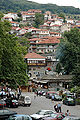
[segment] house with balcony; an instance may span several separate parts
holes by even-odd
[[[51,12],[50,11],[46,11],[44,15],[44,21],[49,21],[47,20],[51,19]]]
[[[12,21],[10,22],[13,27],[19,27],[19,23],[17,22]]]
[[[53,36],[60,37],[61,37],[61,33],[55,32],[50,32],[50,36],[53,37]]]
[[[8,21],[16,20],[18,17],[17,13],[12,13],[10,12],[6,14],[5,13],[3,19],[10,20]]]
[[[61,30],[61,25],[55,24],[57,25],[51,25],[50,28],[50,32],[60,32]]]
[[[40,55],[36,53],[27,53],[24,58],[24,59],[28,66],[28,71],[27,71],[29,75],[30,73],[31,78],[29,79],[37,79],[37,76],[41,76],[45,74],[46,58],[46,57]]]
[[[22,21],[25,22],[31,23],[30,22],[32,23],[35,19],[35,13],[31,13],[23,12],[22,15]]]
[[[37,52],[37,48],[36,43],[37,43],[39,42],[43,40],[39,38],[31,38],[33,39],[29,39],[30,43],[30,48],[29,46],[28,52]]]
[[[36,42],[37,48],[37,53],[53,53],[55,51],[54,46],[58,44],[59,42],[60,44],[60,40],[58,39],[56,38],[58,37],[46,37],[46,38],[45,40],[45,36],[43,40],[42,38],[42,41],[41,41],[37,43]]]
[[[70,23],[63,23],[61,26],[61,31],[59,32],[64,33],[66,31],[70,31],[71,27],[72,27]]]

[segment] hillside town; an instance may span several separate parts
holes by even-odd
[[[57,78],[58,80],[58,74],[54,71],[56,70],[56,66],[59,61],[59,60],[57,57],[56,59],[57,53],[56,51],[60,42],[60,39],[62,39],[62,34],[66,31],[70,31],[71,28],[80,28],[80,21],[75,19],[68,18],[68,16],[65,16],[65,21],[67,22],[64,22],[64,18],[60,17],[56,14],[52,14],[50,11],[46,11],[43,15],[44,15],[44,21],[43,25],[40,25],[39,28],[36,28],[32,26],[35,20],[35,17],[36,13],[42,14],[42,11],[37,9],[31,9],[27,11],[21,11],[20,13],[22,18],[20,22],[14,22],[18,20],[19,18],[18,13],[10,13],[4,14],[3,20],[8,20],[12,26],[10,33],[10,34],[14,34],[18,37],[20,37],[20,38],[25,36],[25,34],[30,33],[31,36],[30,37],[28,40],[30,43],[30,47],[29,47],[27,55],[24,56],[25,61],[28,65],[28,70],[26,71],[30,77],[29,81],[30,83],[34,82],[35,83],[39,83],[43,85],[44,86],[49,87],[50,83],[52,83],[50,80],[43,80],[43,76],[46,79],[46,75],[50,75],[54,77],[52,78],[54,79],[55,76],[57,76],[56,80]],[[68,76],[69,81],[68,82],[64,79],[66,79],[66,75],[64,73],[60,73],[59,75],[60,75],[59,77],[63,74],[64,78],[63,81],[61,79],[60,82],[58,82],[54,83],[54,80],[53,81],[54,84],[55,85],[53,86],[61,84],[60,85],[65,87],[66,88],[68,87],[68,83],[71,79],[71,75],[70,77]],[[24,26],[20,27],[21,23]]]
[[[10,113],[12,111],[8,111],[10,115],[6,115],[8,116],[3,118],[3,116],[1,112],[0,119],[0,120],[49,120],[47,119],[54,120],[80,120],[80,92],[74,92],[77,88],[76,84],[74,88],[71,93],[70,89],[72,80],[74,76],[73,72],[70,74],[66,74],[64,67],[61,66],[60,70],[58,73],[56,69],[59,63],[60,59],[59,60],[58,54],[61,54],[58,50],[61,42],[64,37],[63,35],[65,32],[69,32],[72,29],[77,27],[80,32],[80,20],[78,19],[73,19],[71,18],[67,15],[64,17],[59,16],[58,14],[54,14],[47,10],[44,14],[41,10],[37,9],[30,9],[26,11],[21,11],[13,13],[14,12],[9,12],[5,14],[4,15],[1,19],[1,21],[6,21],[6,20],[10,23],[11,27],[10,32],[9,30],[9,35],[14,35],[18,40],[23,40],[23,38],[25,38],[27,42],[28,48],[26,51],[27,55],[23,55],[24,63],[26,63],[26,68],[25,72],[28,79],[27,84],[28,85],[24,85],[20,78],[20,82],[22,82],[22,85],[17,83],[15,79],[15,83],[17,84],[17,88],[16,89],[12,88],[11,87],[8,83],[9,82],[4,82],[5,79],[1,78],[1,83],[5,83],[5,85],[1,86],[0,84],[0,100],[4,99],[4,105],[2,105],[2,107],[0,102],[1,110],[6,107],[10,109],[7,110],[12,110],[14,107],[16,112]],[[43,23],[36,27],[35,25],[36,15],[43,16],[43,22],[41,18],[40,21]],[[27,114],[26,116],[22,115],[21,117],[23,118],[19,119],[18,119],[17,114],[18,113],[20,118],[21,113],[22,114]],[[79,63],[79,53],[77,56],[77,63]],[[71,116],[73,118],[66,118],[67,116]],[[20,55],[21,50],[17,48],[19,52]],[[14,73],[14,74],[17,73],[17,69]],[[23,66],[21,66],[21,69],[23,69]],[[70,109],[71,113],[68,113]],[[78,117],[74,118],[74,115],[76,116]],[[47,110],[42,110],[44,109],[49,109]],[[13,57],[13,53],[12,56],[10,57]],[[20,62],[19,60],[17,63]],[[22,41],[22,44],[24,44]],[[16,59],[13,60],[16,61]],[[73,62],[75,62],[74,59]],[[70,65],[72,65],[71,62]],[[9,79],[8,76],[7,79]],[[28,107],[23,107],[26,106]]]

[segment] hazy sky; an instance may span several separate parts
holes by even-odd
[[[46,4],[44,3],[49,3],[56,4],[62,6],[73,6],[77,8],[80,8],[80,0],[27,0],[29,1],[33,1],[39,3]]]

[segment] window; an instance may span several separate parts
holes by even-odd
[[[29,117],[26,117],[26,115],[24,120],[29,120]]]

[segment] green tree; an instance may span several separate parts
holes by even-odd
[[[66,22],[65,18],[65,14],[64,13],[60,13],[59,16],[60,17],[64,18],[63,19],[64,24]]]
[[[28,39],[25,37],[20,38],[22,39],[19,38],[17,43],[19,48],[20,49],[23,56],[26,55],[27,51],[28,53],[28,48],[30,47],[30,43]]]
[[[80,33],[79,29],[75,28],[73,30],[72,28],[69,32],[65,32],[63,35],[64,39],[61,41],[58,51],[58,56],[60,60],[60,61],[62,64],[64,68],[64,70],[66,73],[67,74],[74,74],[73,83],[75,86],[76,84],[80,85]]]
[[[4,84],[8,83],[11,87],[16,87],[18,85],[27,84],[28,77],[26,73],[26,70],[27,66],[25,62],[24,61],[24,60],[21,47],[19,43],[18,42],[17,36],[16,38],[14,35],[9,34],[10,26],[8,22],[6,21],[0,21],[0,82],[1,80]]]
[[[56,66],[56,71],[58,74],[62,71],[61,66],[61,64],[59,62]]]
[[[32,36],[31,32],[27,32],[25,35],[26,38],[32,38]]]
[[[39,13],[36,13],[35,16],[34,27],[39,28],[39,26],[43,24],[44,22],[44,15]]]

